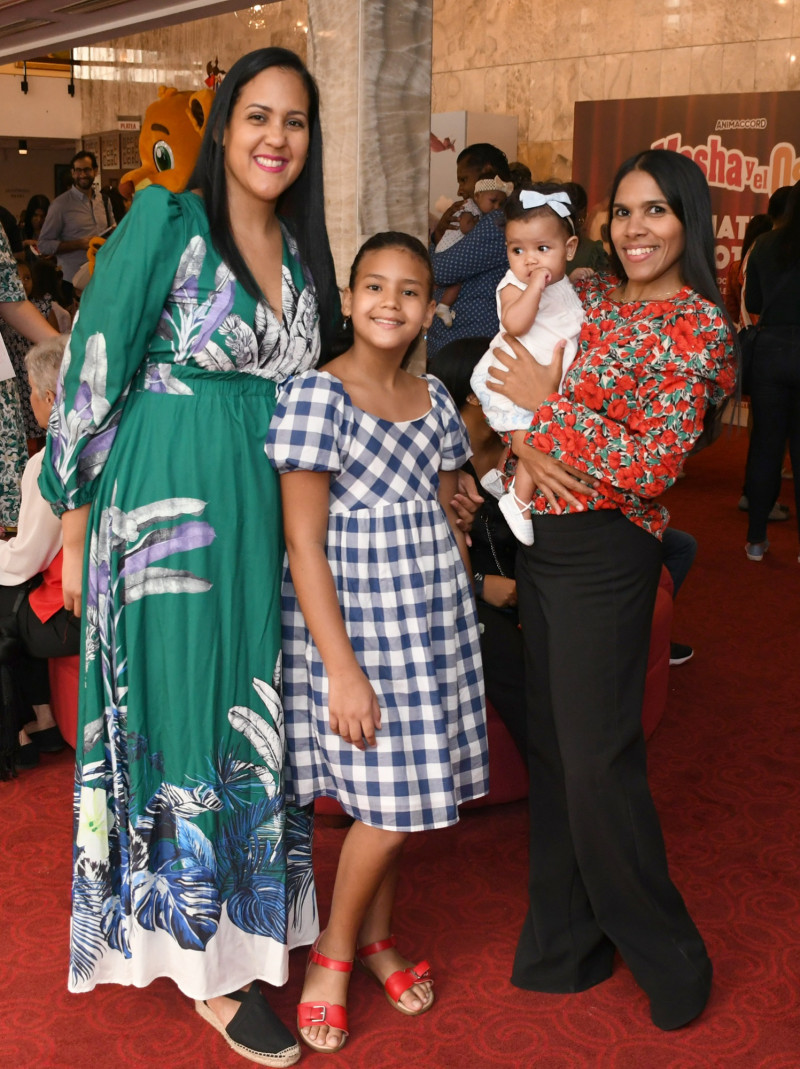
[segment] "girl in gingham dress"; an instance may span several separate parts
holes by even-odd
[[[343,300],[344,313],[353,319],[354,346],[320,370],[297,375],[285,388],[272,421],[267,450],[280,475],[288,558],[282,593],[287,794],[301,806],[322,795],[336,798],[354,821],[342,847],[329,922],[311,952],[298,1019],[301,1037],[313,1050],[339,1051],[347,1036],[346,994],[354,957],[384,986],[389,1002],[407,1016],[426,1012],[434,1002],[428,962],[412,965],[396,951],[391,918],[402,848],[409,832],[455,824],[459,805],[488,791],[485,714],[476,614],[466,569],[466,547],[451,507],[458,469],[470,456],[467,433],[451,398],[437,378],[411,376],[402,366],[408,351],[434,313],[432,270],[424,246],[409,235],[388,232],[368,240],[358,253]]]

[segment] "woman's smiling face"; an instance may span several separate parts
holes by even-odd
[[[653,177],[645,170],[632,170],[620,182],[610,212],[610,237],[628,280],[638,288],[647,289],[640,296],[656,296],[679,289],[684,284],[682,267],[685,244],[685,231],[683,225],[667,202],[661,189]]]
[[[275,202],[295,181],[305,165],[309,147],[309,99],[303,80],[297,72],[274,66],[262,71],[243,86],[225,130],[224,142],[225,166],[230,197],[240,194],[267,202]]]

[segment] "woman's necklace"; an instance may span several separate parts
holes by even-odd
[[[646,303],[665,300],[673,298],[680,290],[683,286],[673,287],[667,292],[656,294],[649,294],[635,298],[628,298],[626,290],[627,286],[618,286],[617,291],[619,298],[619,303],[625,304],[630,303]]]

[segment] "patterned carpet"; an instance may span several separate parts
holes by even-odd
[[[662,817],[673,874],[708,944],[715,966],[715,988],[707,1011],[693,1027],[663,1035],[650,1024],[646,999],[621,963],[610,981],[578,996],[524,994],[508,984],[511,958],[525,906],[526,807],[523,803],[466,813],[459,827],[411,840],[398,909],[397,933],[407,954],[429,957],[435,969],[437,1002],[432,1012],[415,1021],[395,1013],[366,975],[356,972],[351,989],[351,1039],[336,1059],[304,1052],[302,1065],[349,1069],[467,1069],[797,1069],[800,1059],[800,578],[795,521],[770,525],[771,550],[762,564],[747,563],[744,555],[745,517],[737,511],[745,446],[744,435],[723,441],[689,463],[688,474],[667,496],[675,525],[692,531],[701,543],[697,561],[678,600],[674,637],[695,646],[695,658],[672,672],[668,710],[649,747],[653,791]],[[0,1064],[5,1067],[106,1067],[198,1069],[246,1065],[199,1018],[170,982],[162,980],[145,990],[103,989],[79,997],[66,994],[69,883],[71,771],[69,756],[60,755],[11,783],[0,784],[0,930],[2,934]],[[326,911],[342,831],[322,827],[317,834],[316,861],[322,914]],[[288,986],[273,993],[274,1006],[290,1021],[302,982],[303,953],[295,953]],[[792,505],[791,482],[782,499]]]

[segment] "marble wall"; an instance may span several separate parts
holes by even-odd
[[[800,0],[483,0],[481,4],[466,5],[460,0],[434,0],[433,73],[433,111],[466,110],[517,114],[519,119],[519,158],[528,163],[537,178],[570,178],[574,101],[736,92],[796,90],[800,88]]]
[[[325,152],[326,222],[340,285],[346,285],[353,257],[364,239],[379,231],[401,230],[426,239],[429,164],[432,0],[309,0],[309,64],[319,84]]]
[[[307,49],[307,0],[282,0],[269,5],[264,28],[251,28],[244,19],[233,13],[174,26],[156,29],[76,50],[81,60],[81,92],[82,126],[84,135],[116,128],[118,115],[141,116],[157,95],[157,86],[162,84],[182,89],[200,89],[207,75],[206,64],[218,58],[220,68],[226,69],[241,55],[256,48],[274,45],[289,48],[305,58]]]

